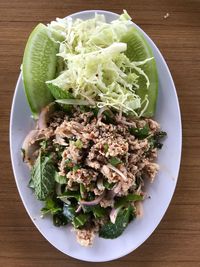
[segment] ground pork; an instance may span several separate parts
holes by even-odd
[[[84,209],[80,203],[93,201],[92,205],[96,204],[110,212],[115,203],[115,197],[120,197],[125,196],[131,193],[143,195],[144,180],[147,178],[153,181],[159,169],[158,164],[154,162],[157,157],[157,148],[152,145],[156,140],[150,141],[160,130],[159,124],[155,121],[151,119],[139,119],[126,117],[121,114],[115,114],[111,115],[112,124],[107,122],[105,114],[100,114],[100,116],[95,116],[93,111],[83,112],[77,107],[72,113],[67,115],[63,112],[55,112],[49,122],[47,128],[40,130],[34,130],[26,141],[26,146],[39,146],[39,143],[44,140],[50,141],[47,152],[51,151],[51,146],[57,149],[52,152],[51,156],[59,150],[59,155],[55,156],[56,167],[60,176],[64,176],[66,180],[65,190],[78,191],[83,187],[80,198],[77,203],[79,212]],[[88,226],[83,229],[76,229],[77,241],[84,246],[89,246],[92,244],[95,234],[104,222],[109,219],[109,215],[102,218],[95,218],[91,223],[91,230]],[[137,131],[143,128],[148,129],[147,135],[141,138],[136,134],[132,134],[135,127]],[[33,153],[38,153],[38,149],[34,149],[32,154],[34,161],[36,157]]]
[[[83,246],[91,246],[93,243],[93,241],[95,237],[95,233],[94,229],[77,229],[75,230],[76,234],[77,242]]]
[[[68,172],[66,177],[68,178],[68,186],[70,186],[75,182],[84,184],[86,186],[91,185],[89,184],[93,181],[96,181],[98,173],[95,171],[91,169],[79,168],[81,169],[79,169],[75,171],[73,170]]]

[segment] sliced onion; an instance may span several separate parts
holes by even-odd
[[[34,152],[39,149],[39,145],[36,142],[40,140],[45,139],[45,135],[43,134],[38,130],[31,130],[28,134],[24,140],[23,145],[22,143],[22,148],[24,151],[24,162],[28,162],[31,166],[36,157],[35,158]]]
[[[120,192],[121,188],[121,184],[119,182],[118,184],[114,186],[114,188],[108,191],[107,192],[106,198],[110,200],[113,199],[114,199],[115,196]]]
[[[119,169],[118,169],[112,165],[111,164],[107,164],[106,166],[117,173],[119,175],[124,179],[122,180],[125,180],[126,182],[127,178]]]
[[[78,213],[81,211],[82,207],[83,206],[79,205],[75,212]]]
[[[68,145],[65,141],[60,135],[56,134],[55,139],[55,143],[59,144],[63,146],[68,146]]]
[[[138,189],[136,191],[137,194],[140,194],[142,185],[140,184],[138,187]]]
[[[44,108],[42,110],[39,116],[38,123],[38,128],[40,129],[44,129],[48,127],[48,125],[47,125],[49,121],[49,119],[51,115],[55,110],[55,103],[53,102],[51,103]]]
[[[87,201],[81,200],[79,203],[82,205],[87,206],[91,206],[99,204],[100,200],[101,201],[105,194],[105,190],[100,196],[95,199],[91,201]]]
[[[121,188],[121,183],[118,183],[113,189],[114,193],[117,194],[120,192]]]
[[[119,208],[112,208],[112,209],[109,216],[110,217],[110,221],[114,224],[115,224],[116,219],[119,212],[121,208],[122,207],[117,207]]]
[[[101,191],[102,191],[106,188],[105,187],[103,184],[103,180],[104,179],[100,178],[97,180],[97,188]]]

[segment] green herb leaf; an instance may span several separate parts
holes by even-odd
[[[84,225],[88,220],[90,216],[89,214],[81,214],[77,216],[73,218],[73,219],[72,223],[75,228],[78,228]]]
[[[72,170],[75,172],[79,169],[81,168],[81,166],[77,164],[77,165],[74,166]]]
[[[54,214],[53,217],[53,223],[54,225],[60,227],[58,226],[62,226],[67,225],[68,221],[65,215],[61,213],[57,213],[59,214]]]
[[[130,202],[139,201],[143,200],[143,196],[142,195],[132,194],[127,194],[129,195],[116,199],[115,204],[115,208],[122,207],[120,206],[125,206]]]
[[[109,148],[109,145],[107,143],[103,145],[104,153],[107,153]]]
[[[54,189],[55,181],[55,168],[52,161],[50,157],[42,157],[41,153],[40,153],[32,169],[31,174],[31,178],[33,183],[35,194],[38,200],[45,200],[53,190]]]
[[[82,199],[86,198],[87,192],[85,187],[81,182],[80,187],[80,194]]]
[[[46,83],[51,93],[55,99],[66,99],[71,98],[69,99],[73,98],[72,94],[68,93],[70,92],[65,91],[59,87],[51,83]]]
[[[79,139],[75,141],[74,144],[78,149],[81,149],[83,146],[83,142]]]
[[[68,220],[71,221],[73,220],[76,215],[76,207],[74,205],[70,205],[64,204],[63,209],[63,213]]]
[[[115,126],[116,122],[115,117],[113,113],[109,110],[105,110],[103,114],[104,116],[103,117],[103,121],[105,121],[105,123],[110,124],[114,124]]]
[[[107,213],[107,210],[99,205],[94,205],[96,206],[83,206],[83,210],[85,214],[86,213],[92,212],[92,214],[93,214],[95,218],[100,218],[104,217]]]
[[[111,165],[116,166],[121,163],[123,162],[118,158],[116,157],[112,157],[108,160]]]
[[[41,149],[45,150],[47,147],[47,140],[44,140],[40,142],[40,145]]]
[[[66,176],[62,176],[58,174],[60,173],[56,172],[55,173],[55,181],[60,184],[66,184],[67,183]]]
[[[109,190],[110,190],[114,187],[115,183],[110,183],[106,180],[104,180],[103,183],[104,187]]]
[[[132,218],[133,218],[133,207],[131,206],[128,207],[122,210],[120,210],[116,219],[115,224],[114,224],[110,222],[107,223],[102,226],[99,232],[99,236],[108,239],[113,239],[119,237],[123,232]]]
[[[57,197],[58,198],[62,200],[64,198],[75,198],[78,202],[81,198],[80,193],[76,191],[69,191],[71,190],[64,192],[62,195]]]
[[[46,200],[45,205],[41,210],[42,215],[44,215],[48,213],[51,213],[52,215],[58,213],[60,211],[62,211],[62,209],[60,205],[52,198],[48,197]]]
[[[146,125],[142,128],[133,128],[133,127],[129,129],[130,133],[135,136],[135,137],[139,139],[143,139],[147,137],[149,134],[149,129],[148,125]]]
[[[66,169],[67,171],[71,171],[72,170],[74,165],[71,159],[66,159],[68,160],[65,160],[66,165]]]
[[[150,149],[156,148],[161,149],[163,145],[164,144],[160,143],[160,139],[164,138],[167,134],[166,132],[160,131],[158,132],[157,132],[153,135],[155,136],[151,136],[148,141],[149,141],[150,147]]]

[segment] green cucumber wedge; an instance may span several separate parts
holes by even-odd
[[[56,64],[57,60],[56,56],[58,49],[58,45],[50,39],[48,34],[48,30],[46,26],[40,23],[36,27],[32,32],[29,37],[28,41],[26,45],[23,58],[22,71],[24,87],[28,102],[34,118],[36,119],[42,108],[49,103],[53,101],[53,97],[45,82],[55,78],[56,68]]]
[[[142,66],[140,66],[147,75],[150,81],[150,85],[148,89],[147,89],[146,85],[146,81],[144,77],[140,75],[139,81],[139,85],[140,87],[136,92],[141,98],[143,101],[147,94],[149,102],[149,103],[147,108],[143,115],[143,116],[148,117],[152,117],[154,114],[156,109],[156,105],[158,93],[158,77],[156,63],[154,59],[152,59],[146,63]],[[132,61],[142,61],[148,58],[150,58],[154,56],[152,50],[150,46],[147,42],[144,36],[140,31],[133,27],[131,27],[129,31],[124,35],[121,41],[127,43],[127,49],[126,54],[128,58]]]

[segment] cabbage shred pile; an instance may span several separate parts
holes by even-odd
[[[87,20],[77,19],[74,21],[69,17],[51,22],[48,26],[50,37],[53,41],[59,44],[58,62],[59,66],[59,72],[57,78],[51,81],[47,81],[47,85],[52,84],[65,91],[70,93],[74,98],[79,99],[86,100],[92,105],[97,105],[99,108],[107,106],[126,113],[131,113],[138,117],[142,116],[148,105],[148,101],[147,96],[142,102],[136,91],[140,89],[138,79],[141,74],[146,80],[146,87],[148,88],[150,84],[149,78],[142,69],[141,66],[153,58],[148,58],[143,61],[137,62],[130,61],[128,57],[124,53],[127,49],[127,44],[120,41],[128,31],[132,22],[130,17],[125,11],[118,19],[107,24],[104,15],[96,14],[94,18]]]

